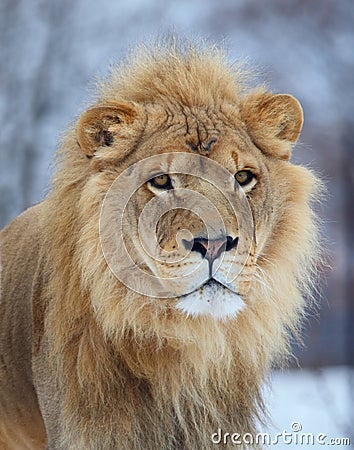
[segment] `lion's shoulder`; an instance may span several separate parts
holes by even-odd
[[[0,237],[1,249],[5,251],[9,249],[13,255],[15,249],[20,247],[27,241],[34,243],[37,239],[39,232],[40,213],[42,208],[42,203],[39,203],[26,210],[7,225],[4,229],[0,231]]]
[[[36,269],[41,249],[41,240],[40,219],[42,203],[29,208],[16,218],[0,232],[0,255],[2,291],[5,292],[13,291],[15,286],[19,289],[26,284],[26,281],[30,282]]]

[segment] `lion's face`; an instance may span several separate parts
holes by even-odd
[[[168,303],[190,315],[209,315],[220,318],[236,315],[247,304],[257,272],[261,270],[261,261],[270,257],[272,249],[280,238],[279,228],[286,218],[284,214],[291,197],[299,170],[286,161],[288,155],[273,136],[275,150],[280,154],[271,154],[272,148],[263,152],[261,137],[259,145],[244,116],[250,111],[228,105],[213,111],[203,108],[148,106],[143,109],[134,105],[111,105],[94,108],[83,114],[78,126],[78,141],[89,157],[94,156],[92,164],[103,174],[110,174],[107,182],[96,184],[101,193],[109,191],[114,176],[126,175],[125,182],[113,196],[119,204],[122,191],[126,188],[131,194],[128,201],[110,208],[109,224],[116,226],[116,213],[121,210],[123,241],[134,264],[123,265],[124,256],[119,259],[117,265],[125,267],[126,273],[134,281],[130,287],[157,298],[168,297]],[[301,110],[297,101],[289,96],[273,96],[274,102],[270,104],[272,115],[283,99],[283,108],[279,113],[278,141],[293,142],[297,138],[302,122]],[[228,193],[240,202],[233,205],[219,186],[224,181],[227,185]],[[158,290],[144,278],[146,274],[158,281]],[[223,179],[216,167],[221,167],[229,173]],[[129,153],[121,148],[130,141],[131,145]],[[266,117],[267,104],[262,113]],[[240,223],[248,229],[240,230]],[[249,209],[241,206],[246,201]]]

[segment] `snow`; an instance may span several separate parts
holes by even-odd
[[[284,371],[275,371],[272,377],[272,387],[267,396],[267,403],[272,421],[272,426],[269,427],[269,433],[273,436],[278,432],[285,430],[291,432],[291,424],[298,423],[302,425],[301,433],[310,433],[317,435],[321,433],[325,434],[330,438],[350,438],[354,445],[354,368],[343,367],[330,367],[314,370],[303,370],[299,369]],[[299,444],[285,445],[285,448],[299,448]],[[324,447],[317,443],[312,449],[320,449]],[[337,446],[333,448],[350,448],[344,445]]]

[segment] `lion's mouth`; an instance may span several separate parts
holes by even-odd
[[[231,287],[231,285],[226,283],[222,283],[222,282],[212,277],[196,290],[201,289],[199,288],[207,286],[215,289],[221,289],[232,292],[232,293],[240,296],[239,292],[236,291],[234,286]]]
[[[210,278],[209,280],[205,282],[203,286],[209,285],[210,286],[218,285],[222,286],[222,284],[213,278]]]
[[[244,308],[245,304],[240,295],[236,293],[218,281],[213,278],[211,278],[201,286],[189,294],[183,295],[178,299],[177,308],[181,310],[189,316],[211,316],[217,319],[225,319],[235,316]]]
[[[197,290],[201,288],[202,287],[209,286],[213,288],[217,288],[219,287],[225,289],[229,289],[228,287],[218,281],[214,278],[210,278],[209,280],[205,282],[202,286],[200,286]]]
[[[194,291],[193,292],[205,289],[210,289],[216,292],[220,290],[225,291],[229,291],[234,292],[227,286],[223,284],[214,278],[213,277],[208,280],[202,285]]]

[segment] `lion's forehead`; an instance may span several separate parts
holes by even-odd
[[[250,140],[245,127],[239,117],[238,109],[231,106],[226,105],[213,108],[190,108],[184,105],[174,106],[155,106],[148,110],[149,120],[151,131],[155,140],[161,138],[166,142],[166,145],[172,145],[176,143],[182,147],[184,151],[188,151],[205,156],[210,156],[218,146],[223,145],[224,149],[233,142],[233,148],[238,147],[244,149],[250,146]]]
[[[192,152],[204,154],[210,153],[213,147],[219,139],[222,132],[222,119],[216,115],[215,112],[208,110],[200,110],[195,111],[184,109],[173,116],[175,125],[180,126],[185,132],[185,143],[192,151]]]

